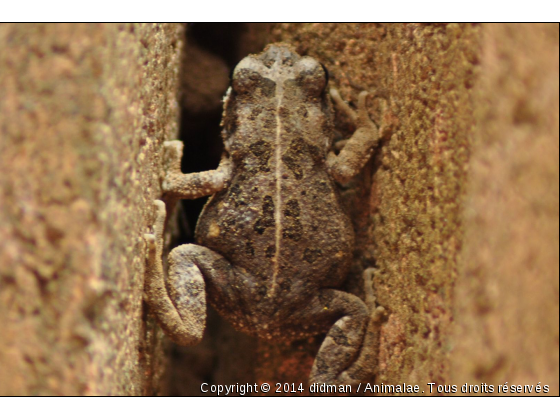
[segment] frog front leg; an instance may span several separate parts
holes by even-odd
[[[171,196],[177,199],[194,199],[210,195],[220,191],[227,186],[231,178],[231,161],[224,155],[217,169],[200,172],[185,174],[181,172],[181,160],[183,148],[183,141],[164,141],[164,167],[166,174],[162,184],[163,193],[167,196]]]
[[[337,182],[341,183],[345,183],[360,171],[369,159],[377,146],[380,138],[387,137],[390,133],[390,126],[383,124],[379,129],[369,116],[366,104],[368,92],[364,91],[359,94],[358,101],[358,111],[356,112],[346,103],[345,103],[336,89],[331,89],[330,93],[336,107],[337,107],[348,115],[355,124],[356,129],[352,137],[344,142],[344,146],[337,156],[332,150],[327,157],[327,167],[330,173]],[[385,100],[383,106],[385,114],[387,107]]]

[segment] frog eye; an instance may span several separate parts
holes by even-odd
[[[323,65],[310,58],[309,61],[304,63],[302,59],[302,69],[297,78],[297,82],[302,89],[310,95],[318,97],[323,93],[328,82],[328,71]]]
[[[249,94],[252,96],[269,98],[274,97],[276,89],[276,83],[272,80],[251,69],[246,68],[242,68],[233,72],[234,74],[232,82],[232,87],[234,92],[239,95],[245,95]]]
[[[232,87],[234,92],[239,94],[248,93],[254,91],[259,84],[262,79],[262,76],[256,72],[250,69],[242,68],[238,70],[233,72],[232,79]]]

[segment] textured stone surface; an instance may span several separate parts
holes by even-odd
[[[476,87],[477,119],[469,176],[469,189],[465,206],[465,238],[461,258],[461,272],[455,294],[457,328],[454,335],[455,350],[452,354],[453,369],[451,380],[457,383],[507,385],[550,385],[549,395],[558,395],[559,369],[558,365],[559,187],[559,81],[558,24],[509,24],[505,25],[485,25],[482,46],[480,79]]]
[[[68,395],[115,394],[133,395],[159,393],[163,365],[161,333],[147,316],[142,303],[145,246],[142,235],[152,223],[153,213],[152,200],[159,195],[160,158],[158,154],[161,142],[177,135],[178,106],[176,101],[182,32],[181,25],[91,24],[10,24],[0,26],[0,235],[0,372],[0,394]]]

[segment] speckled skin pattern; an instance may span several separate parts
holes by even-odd
[[[242,60],[234,70],[231,87],[225,98],[223,121],[224,157],[217,170],[185,175],[180,172],[181,142],[165,142],[167,173],[163,186],[166,196],[190,199],[213,194],[200,216],[195,233],[197,243],[179,246],[170,252],[168,276],[164,276],[161,259],[165,207],[162,201],[156,201],[157,215],[153,235],[145,235],[149,245],[146,299],[163,329],[179,344],[194,345],[200,340],[205,326],[206,299],[238,330],[267,339],[290,340],[328,332],[316,358],[310,377],[310,382],[355,383],[371,375],[367,350],[363,344],[383,308],[376,308],[371,288],[371,269],[364,275],[367,304],[354,295],[337,290],[344,280],[351,262],[354,240],[352,225],[339,202],[335,181],[344,182],[357,173],[368,160],[379,139],[378,129],[370,119],[366,107],[366,92],[360,94],[357,114],[347,106],[334,89],[330,94],[337,105],[355,121],[356,131],[337,155],[332,151],[333,111],[327,88],[327,72],[314,58],[298,56],[287,44],[271,44],[259,55],[252,55]]]

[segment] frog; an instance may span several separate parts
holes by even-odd
[[[366,103],[369,92],[360,92],[356,111],[345,103],[336,89],[328,89],[328,72],[320,62],[309,56],[301,56],[288,43],[270,44],[262,53],[245,57],[233,70],[230,86],[225,96],[222,120],[223,156],[217,169],[187,174],[181,172],[182,141],[164,142],[165,176],[161,184],[165,200],[191,199],[210,196],[198,220],[195,231],[196,243],[179,245],[169,253],[166,276],[162,260],[166,205],[162,200],[155,200],[155,220],[151,233],[146,234],[147,250],[145,300],[166,334],[179,345],[192,346],[200,342],[205,330],[207,302],[237,330],[267,340],[293,341],[326,333],[315,358],[309,377],[309,383],[350,384],[362,381],[372,373],[371,350],[374,331],[385,310],[376,304],[372,286],[373,269],[364,270],[365,300],[341,290],[353,258],[354,234],[352,223],[340,199],[339,185],[344,185],[366,165],[381,139],[390,132],[387,124],[378,125],[370,118]],[[334,144],[334,103],[357,127],[350,138]]]

